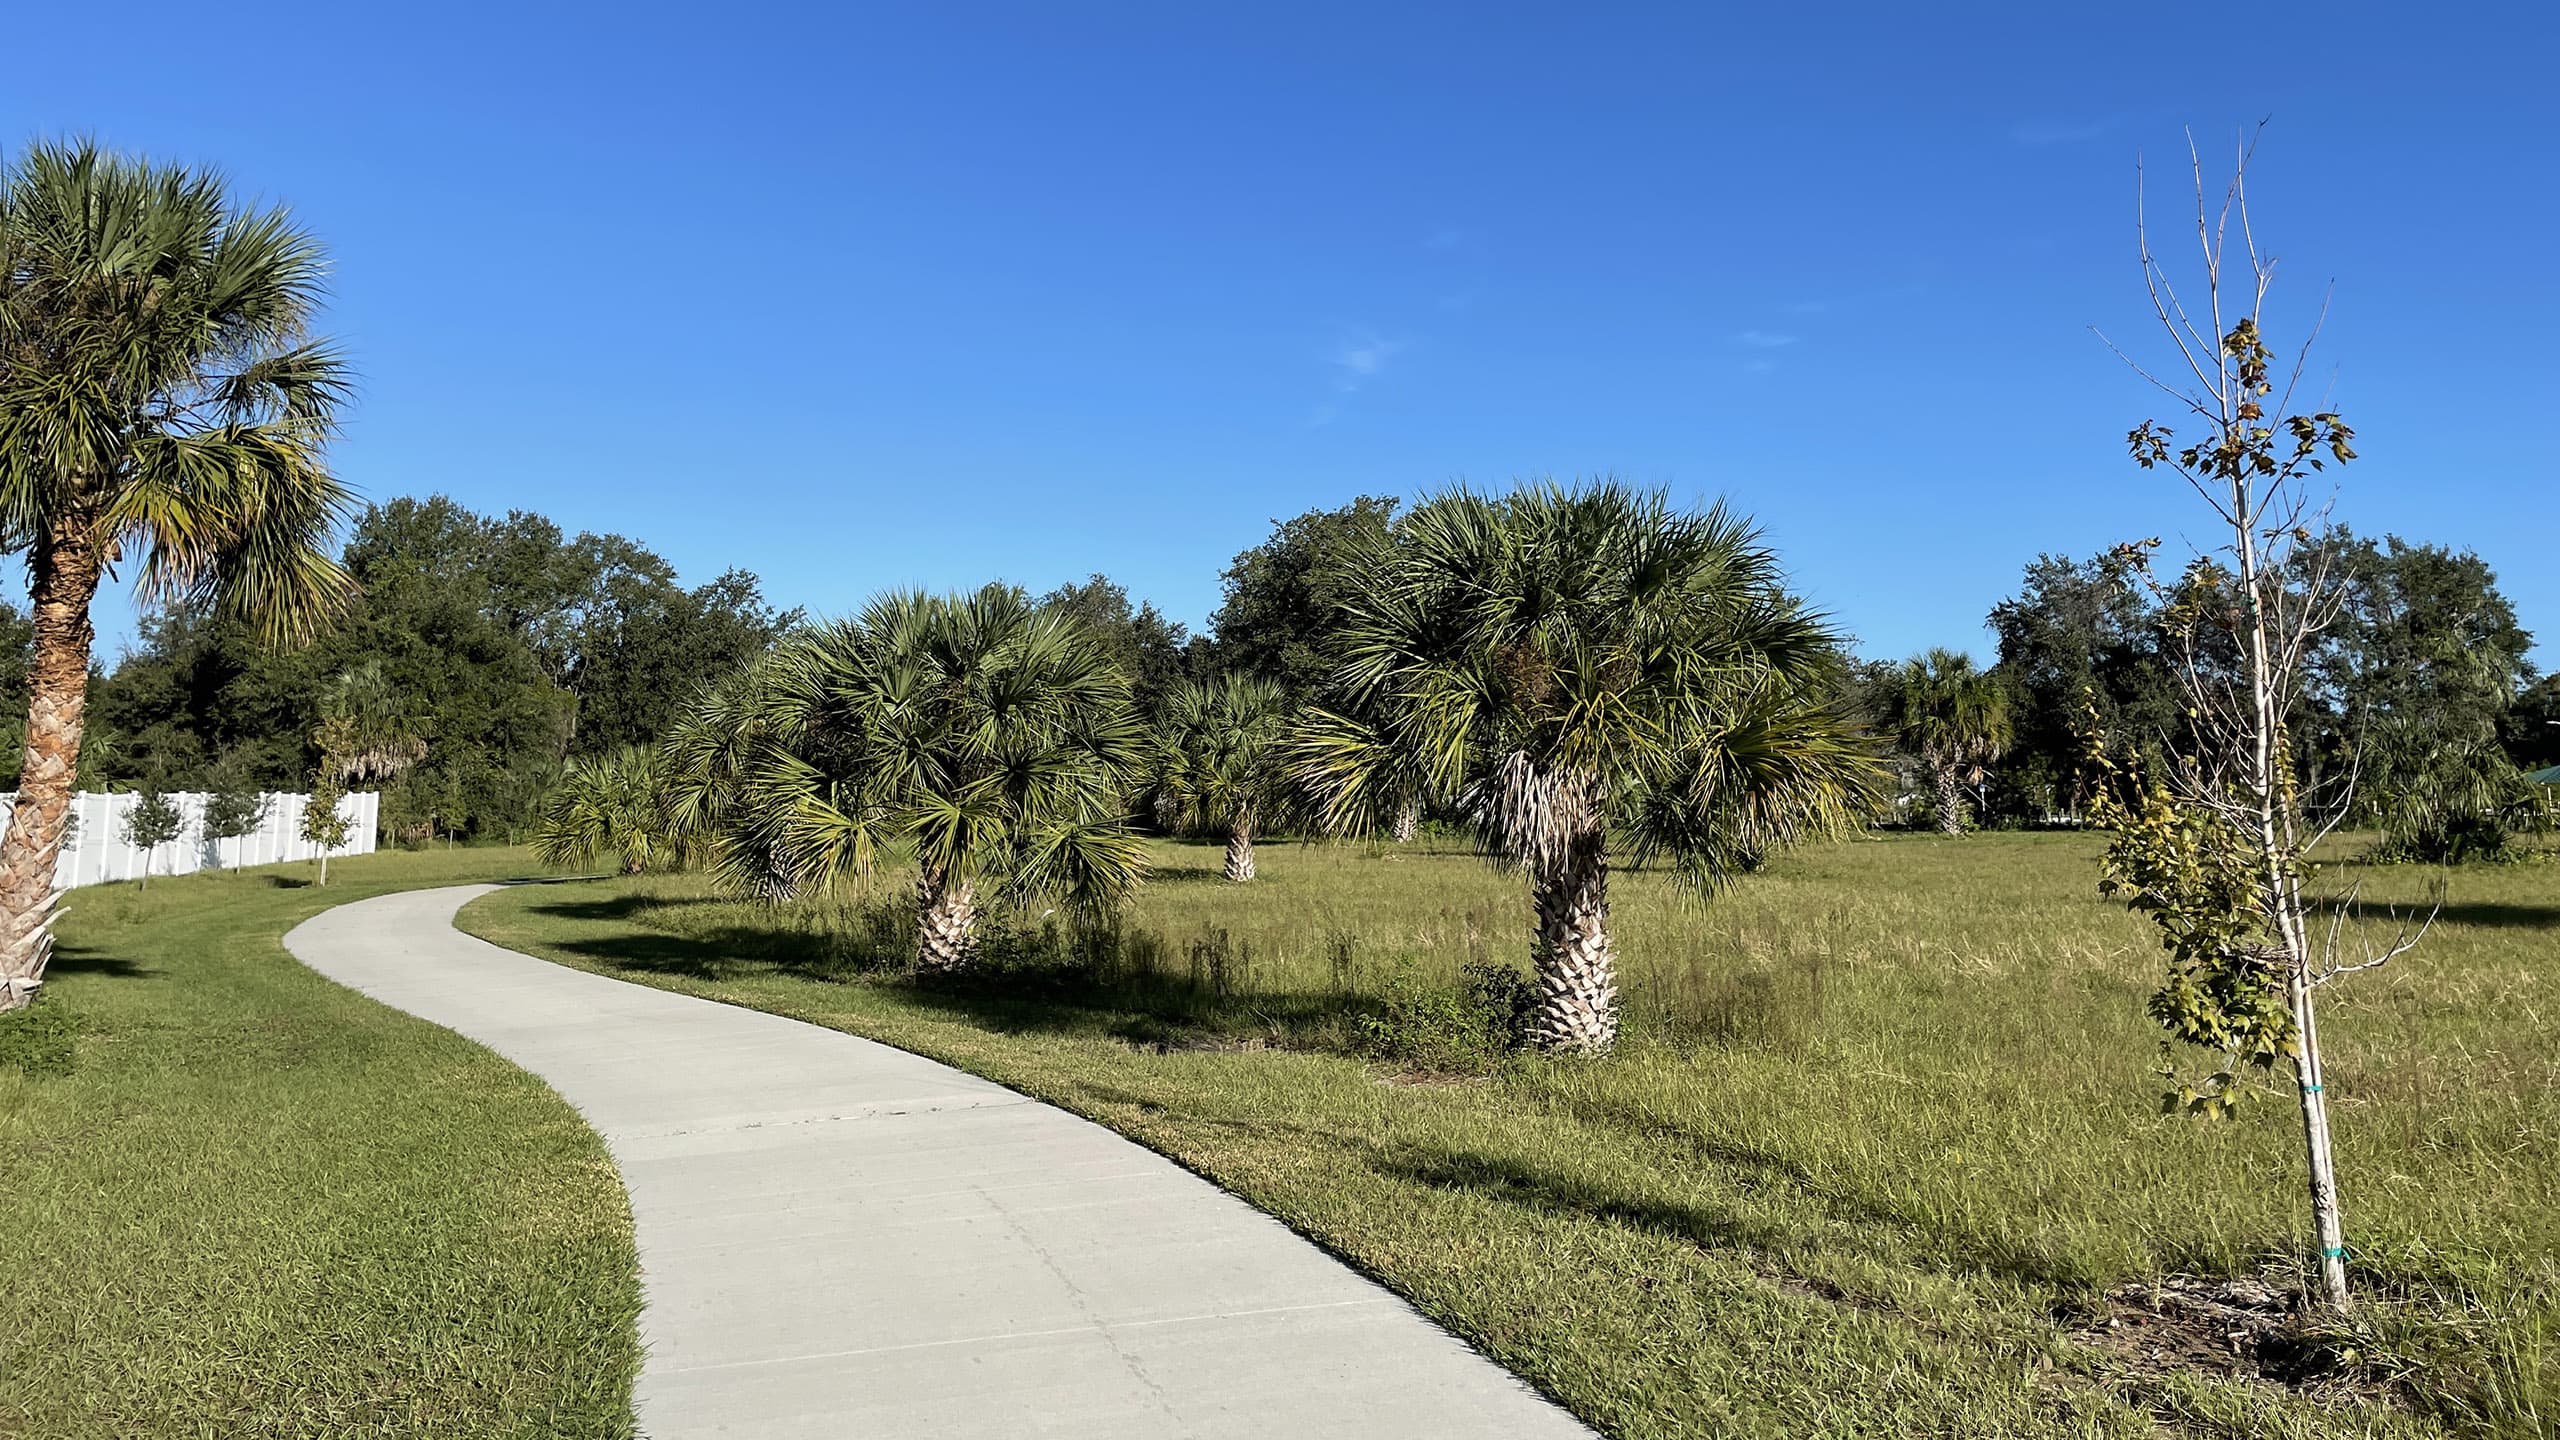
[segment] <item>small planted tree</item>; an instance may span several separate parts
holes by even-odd
[[[350,826],[340,807],[345,793],[335,775],[335,767],[324,759],[302,814],[298,832],[300,838],[317,850],[318,886],[325,888],[329,858],[333,852],[347,843]]]
[[[156,848],[180,838],[184,821],[177,806],[168,796],[155,789],[143,791],[135,806],[126,814],[123,825],[123,839],[143,852],[144,863],[139,887],[146,889]]]
[[[1187,682],[1173,691],[1160,738],[1162,750],[1161,793],[1171,800],[1176,823],[1188,828],[1212,827],[1226,831],[1224,878],[1233,883],[1255,879],[1254,839],[1257,825],[1275,819],[1291,788],[1284,754],[1291,708],[1277,683],[1232,673],[1211,682]]]
[[[2219,544],[2159,591],[2189,723],[2164,764],[2141,769],[2111,765],[2101,736],[2091,746],[2102,777],[2092,818],[2115,831],[2099,888],[2154,919],[2170,957],[2168,977],[2148,1008],[2173,1037],[2218,1055],[2216,1072],[2172,1090],[2169,1107],[2214,1116],[2231,1108],[2248,1068],[2289,1068],[2299,1097],[2315,1243],[2313,1303],[2337,1313],[2350,1307],[2344,1235],[2315,997],[2331,981],[2402,954],[2418,937],[2404,926],[2388,944],[2346,957],[2338,923],[2314,934],[2309,859],[2324,818],[2347,814],[2348,795],[2305,800],[2288,728],[2315,642],[2340,611],[2340,581],[2310,483],[2326,464],[2354,460],[2353,433],[2338,413],[2294,407],[2310,344],[2281,372],[2261,327],[2275,262],[2261,251],[2247,209],[2245,147],[2217,201],[2191,146],[2202,284],[2183,298],[2143,233],[2141,260],[2156,315],[2178,360],[2175,384],[2127,360],[2178,405],[2181,422],[2146,421],[2129,432],[2130,455],[2141,469],[2173,471],[2209,508]],[[2120,552],[2142,574],[2155,541]]]
[[[1963,834],[1971,809],[1964,787],[1981,783],[1987,767],[2008,749],[2013,734],[2007,690],[1997,677],[1978,670],[1968,655],[1940,648],[1905,661],[1887,693],[1890,723],[1900,746],[1926,769],[1932,782],[1939,831],[1950,836]]]
[[[218,864],[220,856],[219,846],[222,841],[240,839],[256,831],[265,819],[267,804],[266,797],[255,789],[236,785],[227,785],[208,794],[201,823],[203,838]]]

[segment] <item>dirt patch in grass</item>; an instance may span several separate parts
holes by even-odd
[[[2184,1374],[2266,1383],[2323,1401],[2389,1405],[2400,1401],[2399,1387],[2377,1366],[2354,1330],[2326,1324],[2302,1312],[2295,1297],[2262,1280],[2170,1277],[2120,1286],[2105,1292],[2103,1313],[2071,1334],[2073,1341],[2103,1354],[2132,1376],[2149,1377]]]

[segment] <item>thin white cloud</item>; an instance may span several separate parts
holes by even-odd
[[[1790,334],[1776,333],[1753,329],[1738,332],[1734,337],[1737,342],[1754,348],[1767,349],[1783,348],[1799,343],[1800,337]]]
[[[1329,360],[1336,369],[1336,389],[1343,393],[1355,392],[1384,371],[1393,357],[1405,347],[1402,341],[1388,339],[1367,331],[1360,331],[1346,338],[1337,345]]]

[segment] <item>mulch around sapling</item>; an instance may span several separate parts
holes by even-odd
[[[2124,1285],[2106,1292],[2101,1314],[2071,1331],[2070,1339],[2111,1359],[2124,1371],[2140,1378],[2184,1374],[2266,1383],[2322,1399],[2391,1404],[2398,1399],[2397,1388],[2372,1373],[2355,1332],[2315,1320],[2302,1310],[2296,1297],[2261,1279],[2168,1278]]]

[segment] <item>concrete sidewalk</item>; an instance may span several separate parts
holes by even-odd
[[[654,1440],[717,1436],[941,1440],[945,1437],[1505,1437],[1586,1437],[1591,1433],[1516,1380],[1272,1219],[1112,1132],[954,1069],[838,1032],[550,965],[458,933],[449,923],[461,904],[492,887],[469,886],[385,896],[326,911],[286,936],[287,948],[323,975],[479,1041],[544,1078],[604,1135],[629,1187],[646,1294],[639,1425]]]

